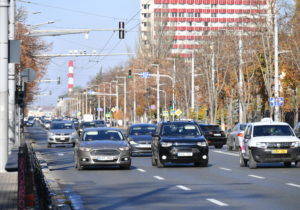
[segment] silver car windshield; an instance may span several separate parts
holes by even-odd
[[[156,128],[155,126],[136,126],[132,127],[129,133],[129,135],[151,135],[155,132]]]
[[[74,127],[72,123],[52,123],[51,126],[50,130],[51,129],[55,130],[58,129],[73,129]]]
[[[105,140],[122,141],[123,139],[123,134],[122,136],[121,132],[113,130],[101,130],[97,131],[86,131],[83,135],[82,141],[98,141]]]
[[[263,125],[261,126],[254,126],[253,135],[254,137],[263,136],[294,136],[294,135],[290,127],[286,125]]]

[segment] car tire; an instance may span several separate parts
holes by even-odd
[[[209,159],[200,161],[198,166],[203,167],[208,167],[208,160]]]
[[[199,162],[195,162],[194,165],[196,167],[200,167],[201,163]]]
[[[48,148],[51,148],[52,146],[51,142],[50,144],[49,142],[47,145]]]
[[[72,143],[72,147],[75,147],[75,143]]]
[[[237,150],[236,141],[234,139],[233,144],[232,150],[236,151]]]
[[[284,167],[291,167],[291,162],[284,162]]]
[[[254,169],[257,168],[257,163],[254,159],[252,153],[253,152],[250,152],[249,157],[249,167],[250,169]]]
[[[240,167],[246,167],[247,166],[247,162],[249,162],[245,159],[244,158],[241,151],[240,150],[239,159]]]
[[[222,145],[215,145],[216,150],[217,149],[220,149],[224,146]]]
[[[164,163],[161,162],[159,157],[157,157],[156,161],[158,169],[159,168],[163,168],[164,167]]]
[[[152,166],[157,166],[157,164],[156,160],[154,156],[154,154],[152,154],[151,160]]]
[[[300,161],[296,161],[295,163],[295,167],[298,168],[300,168]]]

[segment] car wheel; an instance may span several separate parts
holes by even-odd
[[[244,158],[241,151],[240,150],[239,159],[240,167],[246,167],[247,165],[247,160],[245,159]]]
[[[196,167],[200,167],[201,163],[200,165],[200,162],[195,162],[194,165]]]
[[[82,165],[80,163],[77,157],[76,166],[77,170],[79,170],[79,171],[84,169]]]
[[[72,147],[75,147],[75,143],[72,143]]]
[[[287,167],[291,167],[291,162],[284,162],[284,166]]]
[[[295,167],[298,168],[300,168],[300,161],[296,161],[295,163]]]
[[[159,168],[163,168],[164,166],[165,165],[161,162],[159,157],[157,157],[156,161],[158,169]]]
[[[157,164],[156,160],[154,156],[154,154],[152,154],[151,160],[152,166],[157,166]]]
[[[47,145],[48,148],[51,148],[52,146],[51,142],[50,144],[49,142]]]
[[[200,167],[208,167],[208,159],[202,161],[200,161],[199,164]]]
[[[254,159],[252,153],[253,152],[250,152],[249,157],[249,167],[250,169],[254,169],[257,168],[257,163]]]
[[[224,146],[222,145],[215,145],[215,148],[220,149]]]

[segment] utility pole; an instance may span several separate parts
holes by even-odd
[[[274,11],[274,75],[274,96],[276,101],[278,100],[279,94],[279,85],[278,66],[278,26],[277,13],[277,9],[276,2],[275,0]],[[275,103],[274,117],[274,121],[278,122],[279,120],[279,108],[278,103]]]
[[[239,123],[243,123],[244,121],[244,116],[242,103],[243,97],[243,70],[242,72],[243,59],[242,55],[243,51],[243,46],[241,34],[240,32],[239,47],[239,56],[240,60],[239,65]]]
[[[126,117],[127,111],[126,107],[127,103],[126,90],[127,90],[126,83],[126,77],[118,77],[117,75],[117,78],[123,79],[124,83],[123,82],[124,86],[124,106],[123,110],[124,108],[123,112],[124,110],[123,117],[123,125],[125,128],[126,124]]]
[[[194,111],[195,105],[195,84],[194,86],[195,80],[195,75],[194,60],[194,51],[192,51],[192,62],[191,66],[192,64],[191,73],[191,105],[192,111]]]
[[[160,96],[159,92],[160,84],[159,85],[160,81],[159,66],[159,64],[152,64],[152,66],[156,66],[157,70],[156,78],[157,88],[157,108],[156,106],[157,110],[157,124],[160,120]]]
[[[7,161],[8,155],[8,6],[9,8],[8,0],[0,0],[0,135],[0,172],[5,172],[5,165]]]
[[[8,129],[9,141],[14,143],[16,139],[15,135],[16,127],[15,121],[16,115],[15,107],[16,109],[15,102],[15,93],[16,89],[15,74],[15,65],[14,63],[10,63],[8,64],[9,74],[8,82],[9,90],[9,102],[8,100],[9,108],[9,124]],[[15,7],[16,5],[15,0],[10,0],[9,13],[9,40],[14,40],[15,38]]]

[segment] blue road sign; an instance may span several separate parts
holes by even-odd
[[[284,98],[283,97],[279,97],[277,98],[278,102],[278,106],[283,106],[284,104]]]
[[[150,77],[150,73],[148,72],[142,72],[139,74],[141,78],[149,78]]]
[[[274,97],[270,97],[269,100],[270,107],[274,107],[276,102],[274,101],[276,101]]]
[[[284,104],[284,98],[282,97],[274,98],[276,97],[270,97],[269,100],[270,107],[279,106],[283,106]]]

